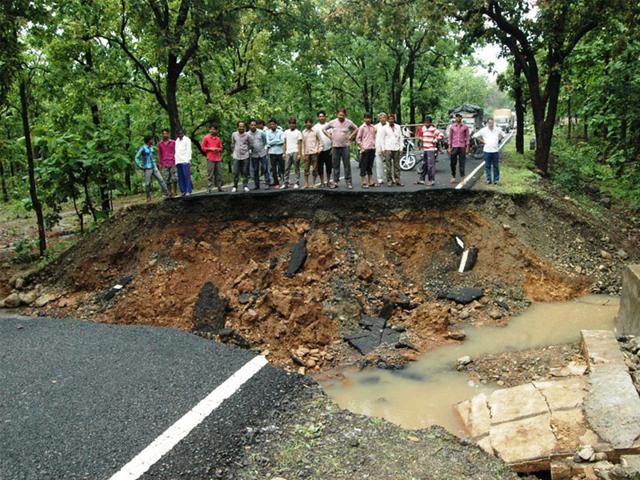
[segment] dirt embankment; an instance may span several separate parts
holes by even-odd
[[[415,358],[417,351],[461,337],[451,333],[465,324],[503,322],[533,301],[562,300],[593,291],[618,292],[621,242],[570,205],[558,205],[532,197],[511,197],[475,192],[437,192],[409,194],[339,194],[304,192],[191,198],[155,205],[130,207],[81,242],[31,281],[64,294],[46,307],[51,313],[98,319],[105,322],[150,324],[192,330],[192,311],[203,283],[212,281],[230,301],[226,324],[277,365],[318,370],[358,359],[358,355],[340,339],[355,330],[362,315],[377,316],[387,297],[395,306],[387,323],[402,334],[406,348],[390,348],[381,354],[395,364]],[[456,273],[460,257],[453,252],[452,235],[458,235],[480,251],[472,272]],[[438,295],[454,287],[482,287],[485,297],[465,306],[438,299]],[[307,240],[308,257],[302,271],[290,278],[285,274],[291,249],[302,237]],[[133,279],[122,289],[109,296],[108,289],[126,277]]]

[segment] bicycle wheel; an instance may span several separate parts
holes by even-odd
[[[409,155],[403,155],[400,159],[400,167],[402,171],[409,171],[413,169],[416,165],[416,159],[415,155],[411,154]]]

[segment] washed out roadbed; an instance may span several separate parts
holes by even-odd
[[[240,480],[270,479],[303,480],[469,480],[509,480],[519,478],[499,460],[488,455],[475,445],[457,438],[438,427],[422,430],[405,430],[383,420],[361,416],[338,408],[316,388],[311,388],[306,398],[300,401],[280,419],[248,433],[250,441],[245,448],[245,456],[233,479]]]
[[[305,373],[324,371],[351,364],[399,368],[438,344],[462,341],[464,326],[504,324],[534,301],[559,301],[590,293],[620,293],[620,272],[625,262],[638,258],[638,246],[631,245],[625,235],[598,221],[572,203],[561,199],[464,191],[365,194],[308,191],[228,196],[196,196],[154,204],[130,206],[86,237],[42,271],[13,284],[12,302],[31,304],[34,313],[95,319],[112,323],[170,326],[263,352],[273,364]],[[391,341],[362,356],[343,340],[360,332],[364,318],[384,316]],[[203,325],[194,317],[194,307],[208,282],[220,297],[208,296],[221,310],[215,325]],[[455,235],[479,252],[472,271],[457,273],[461,257],[454,244]],[[466,304],[442,298],[443,294],[459,288],[481,289],[482,296]],[[291,272],[293,257],[301,261],[301,269]]]

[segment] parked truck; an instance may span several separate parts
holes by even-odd
[[[506,133],[510,132],[514,125],[515,116],[511,110],[506,108],[494,110],[493,115],[495,125],[501,128]]]

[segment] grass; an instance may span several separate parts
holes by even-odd
[[[524,154],[516,153],[515,138],[512,138],[502,151],[500,166],[500,175],[503,182],[495,188],[497,191],[508,194],[542,193],[539,175],[533,171],[534,162],[533,151],[525,150]],[[531,135],[525,135],[525,146],[529,145]]]

